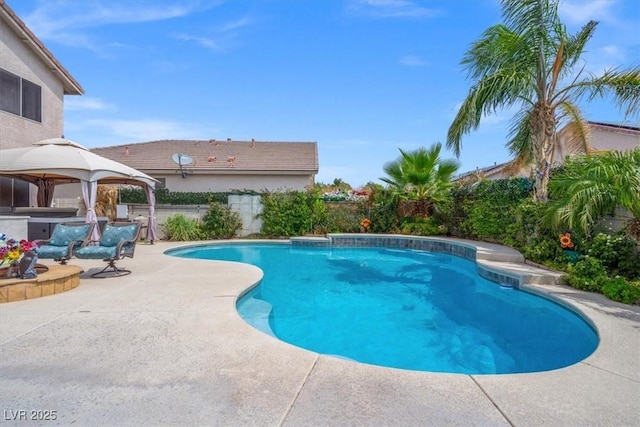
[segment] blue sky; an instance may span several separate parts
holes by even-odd
[[[89,148],[166,139],[222,139],[276,141],[317,141],[320,169],[316,181],[328,183],[338,177],[356,187],[384,176],[383,164],[398,157],[398,149],[411,150],[446,141],[447,130],[470,85],[460,61],[467,48],[486,28],[501,21],[498,0],[55,0],[7,0],[7,4],[19,15],[85,89],[85,96],[65,96],[65,136]],[[640,0],[567,0],[561,3],[561,16],[572,33],[592,18],[601,22],[585,54],[585,70],[598,73],[610,66],[630,67],[640,65]],[[504,142],[512,110],[487,117],[480,129],[463,138],[460,173],[509,160]],[[622,122],[625,116],[610,102],[601,101],[583,105],[587,120]],[[453,158],[453,153],[445,152],[443,158]]]

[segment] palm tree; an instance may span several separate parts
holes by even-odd
[[[450,189],[452,185],[451,179],[460,166],[456,160],[444,160],[439,157],[443,144],[435,143],[428,150],[423,147],[409,153],[399,149],[401,155],[397,160],[384,164],[384,170],[388,177],[380,178],[383,182],[389,184],[396,197],[416,202],[416,209],[418,214],[424,217],[428,217],[436,206],[450,199]]]
[[[549,187],[552,200],[549,206],[549,211],[554,224],[558,226],[563,225],[569,228],[578,227],[584,231],[589,232],[594,223],[605,215],[613,213],[614,209],[619,206],[629,210],[636,220],[640,219],[640,147],[635,150],[623,153],[619,152],[610,152],[595,154],[591,156],[581,156],[568,160],[562,168],[551,179]]]
[[[586,153],[588,146],[588,127],[576,102],[585,97],[589,101],[597,97],[611,96],[619,108],[626,108],[625,115],[636,115],[640,110],[640,67],[625,70],[609,69],[599,76],[585,72],[580,59],[598,24],[591,20],[574,35],[568,34],[558,15],[558,0],[501,0],[502,13],[505,24],[499,24],[488,28],[463,57],[462,64],[467,68],[473,84],[448,131],[447,145],[459,156],[462,136],[479,127],[482,117],[503,108],[515,107],[520,109],[512,120],[506,146],[514,157],[512,164],[517,167],[534,164],[536,172],[536,190],[534,196],[535,200],[546,200],[550,166],[553,162],[553,153],[558,144],[558,131],[561,126],[568,125],[572,136],[568,142],[570,150],[580,148]]]

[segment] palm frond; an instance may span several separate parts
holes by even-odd
[[[557,27],[559,22],[557,10],[557,2],[548,0],[501,0],[502,15],[506,25],[516,33],[526,35],[532,44],[535,50],[546,43],[550,34],[554,33]]]
[[[512,69],[495,73],[484,78],[471,88],[469,94],[462,104],[448,132],[447,139],[447,147],[453,150],[457,157],[460,153],[462,136],[479,127],[483,115],[490,115],[501,109],[521,103],[523,99],[531,98],[532,93],[535,92],[535,84],[528,73],[514,73]]]
[[[577,226],[588,232],[596,220],[613,211],[616,206],[621,206],[629,210],[636,218],[640,218],[640,148],[630,152],[608,152],[591,156],[580,156],[567,160],[562,171],[552,178],[549,187],[551,196],[553,200],[549,206],[552,219],[556,225]]]
[[[580,60],[587,44],[594,34],[598,24],[596,21],[590,21],[582,27],[574,36],[568,36],[564,50],[563,56],[567,71],[576,65]]]
[[[565,59],[563,55],[564,51],[565,42],[564,38],[561,40],[556,54],[554,63],[550,74],[551,76],[551,81],[548,87],[547,91],[547,99],[550,99],[553,95],[555,91],[558,80],[561,76]]]
[[[508,141],[506,145],[509,152],[514,156],[519,159],[519,163],[530,164],[533,160],[533,153],[531,143],[531,110],[523,108],[511,119],[511,123],[508,135]]]
[[[436,143],[428,149],[422,147],[413,151],[407,151],[399,150],[401,155],[395,160],[384,165],[384,169],[388,176],[380,180],[390,185],[396,196],[407,199],[428,201],[432,203],[444,202],[450,198],[451,181],[459,167],[459,163],[454,160],[440,159],[442,144]]]
[[[590,134],[590,127],[588,123],[583,117],[581,111],[578,106],[568,101],[564,101],[557,106],[562,110],[562,117],[567,117],[568,119],[562,135],[564,144],[569,154],[584,153],[589,153],[591,152],[589,144]]]
[[[624,110],[626,116],[630,116],[635,118],[640,117],[640,66],[629,70],[619,71],[615,69],[606,70],[602,76],[592,76],[575,83],[569,89],[575,90],[578,95],[586,92],[589,93],[588,102],[596,98],[602,98],[608,95],[613,96],[615,103],[620,110]]]
[[[475,81],[481,80],[488,76],[497,72],[503,72],[508,69],[521,73],[525,72],[534,75],[535,69],[531,66],[534,54],[526,40],[502,24],[498,24],[487,29],[482,35],[480,39],[472,44],[470,49],[464,55],[461,63],[468,72],[468,78]]]
[[[529,170],[528,168],[532,163],[531,159],[526,157],[518,156],[506,163],[503,168],[504,173],[510,176],[517,176],[524,172],[526,172]]]

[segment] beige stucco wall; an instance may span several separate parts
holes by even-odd
[[[45,65],[35,54],[7,25],[4,21],[0,20],[0,67],[7,71],[41,86],[41,95],[42,121],[39,122],[0,110],[0,150],[13,148],[26,147],[40,140],[63,136],[63,103],[64,91],[62,82]],[[36,206],[37,189],[34,185],[30,185],[29,196],[29,206]]]
[[[63,98],[64,94],[62,82],[57,78],[33,52],[7,25],[4,21],[0,21],[0,67],[10,72],[41,86],[42,90],[42,123],[38,122],[9,113],[0,110],[0,149],[28,146],[37,141],[49,138],[60,137],[63,133]]]
[[[590,141],[590,145],[592,149],[604,151],[610,151],[614,150],[621,151],[627,151],[640,147],[640,131],[636,131],[627,129],[605,128],[595,126],[591,128]],[[502,169],[486,175],[486,178],[496,180],[516,176],[527,177],[531,175],[530,168],[523,168],[516,174],[506,174]],[[560,148],[555,151],[554,156],[554,164],[559,164],[563,163],[564,158],[572,154],[562,143]],[[563,138],[561,135],[561,142]]]
[[[640,147],[640,132],[622,131],[606,131],[603,129],[593,129],[591,133],[591,141],[593,148],[600,150],[604,150],[611,151],[609,150],[628,151]]]
[[[592,149],[604,151],[610,151],[614,150],[621,151],[628,151],[640,147],[640,131],[635,131],[627,129],[606,128],[602,128],[598,126],[592,126],[590,133],[590,138],[589,143]],[[561,163],[565,157],[572,154],[563,145],[560,150],[556,150],[554,154],[554,163]],[[561,141],[563,139],[561,135]]]

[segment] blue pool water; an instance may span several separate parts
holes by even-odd
[[[544,298],[515,289],[502,287],[477,275],[475,262],[442,253],[378,248],[303,248],[274,244],[231,244],[194,247],[170,251],[170,255],[191,258],[238,261],[255,265],[263,269],[264,277],[260,285],[241,298],[237,305],[240,315],[253,326],[291,344],[323,354],[335,355],[364,363],[413,370],[474,374],[518,373],[551,370],[574,364],[590,355],[598,345],[598,335],[581,317],[564,307]]]

